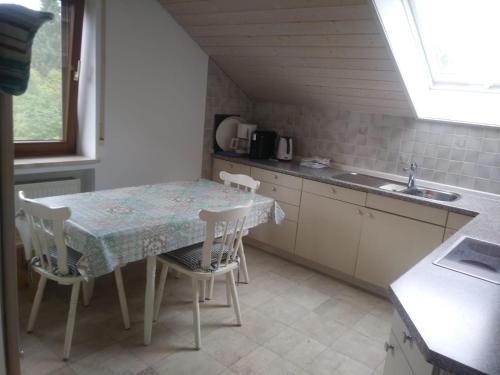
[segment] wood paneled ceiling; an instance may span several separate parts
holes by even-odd
[[[271,101],[292,104],[307,104],[326,107],[333,106],[366,112],[413,116],[413,112],[378,20],[370,4],[365,0],[159,0],[162,4],[177,21],[226,73],[250,98],[260,101]]]

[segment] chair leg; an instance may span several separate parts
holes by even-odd
[[[124,326],[127,331],[130,327],[130,320],[126,297],[123,280],[122,275],[121,268],[119,265],[114,271],[115,278],[119,299],[123,320]]]
[[[82,282],[78,281],[72,287],[71,297],[66,329],[63,356],[63,360],[67,361],[69,359],[74,329],[79,294],[81,283]]]
[[[156,298],[154,312],[154,321],[157,321],[159,317],[160,308],[162,303],[164,292],[164,290],[166,283],[168,272],[168,266],[167,264],[163,264],[160,277]]]
[[[240,241],[239,246],[239,253],[241,260],[241,269],[246,283],[248,284],[250,281],[248,271],[245,254],[243,245],[242,241]]]
[[[37,318],[41,302],[42,301],[45,287],[46,286],[47,278],[43,276],[42,275],[39,281],[37,291],[34,300],[32,308],[30,313],[28,325],[27,330],[28,333],[32,333],[36,319]]]
[[[83,305],[85,306],[89,306],[91,300],[93,295],[95,280],[94,278],[91,278],[87,281],[83,281],[82,288]]]
[[[209,283],[208,292],[208,299],[212,300],[213,299],[213,295],[214,283],[215,278],[216,277],[212,276]]]
[[[226,274],[227,280],[230,284],[232,301],[236,317],[237,323],[237,325],[241,326],[242,325],[240,309],[238,296],[234,277],[233,271],[231,271]]]
[[[226,298],[228,307],[231,307],[232,303],[231,294],[231,287],[229,278],[227,273],[226,275]]]
[[[200,320],[199,297],[199,284],[197,280],[193,278],[192,281],[193,306],[193,322],[195,337],[195,347],[198,351],[201,347],[201,339]]]
[[[205,302],[206,298],[206,281],[204,280],[200,280],[199,283],[200,292],[199,297],[199,301],[201,302]]]

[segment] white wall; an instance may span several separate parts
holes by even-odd
[[[108,0],[106,4],[105,67],[103,72],[104,86],[104,118],[105,142],[98,147],[98,157],[100,161],[96,166],[96,190],[100,189],[160,182],[165,181],[197,178],[201,174],[203,129],[205,109],[208,57],[187,34],[155,0]]]

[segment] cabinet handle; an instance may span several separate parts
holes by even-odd
[[[386,342],[385,341],[384,348],[386,352],[387,352],[391,351],[393,354],[394,350],[394,346]]]
[[[408,332],[403,331],[403,343],[409,342],[411,344],[413,341],[413,337],[407,333]]]
[[[374,219],[374,214],[370,212],[368,214],[369,218]]]
[[[358,209],[358,214],[361,216],[365,215],[364,214],[364,212],[360,209]]]
[[[333,194],[337,194],[337,193],[336,189],[332,187],[331,189]]]
[[[272,191],[276,192],[277,190],[277,188],[276,187],[272,187]]]
[[[274,179],[278,179],[278,175],[274,174],[273,177],[274,175]]]

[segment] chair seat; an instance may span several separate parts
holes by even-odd
[[[182,265],[190,270],[194,271],[213,272],[217,267],[218,258],[221,251],[221,244],[214,244],[212,248],[210,265],[208,269],[204,270],[201,265],[202,261],[202,252],[203,244],[201,243],[165,253],[159,255],[159,257],[168,261],[173,260]],[[222,261],[225,261],[227,257],[227,248],[222,256]]]
[[[81,276],[77,266],[78,262],[82,256],[82,254],[71,248],[67,246],[67,252],[68,276]],[[50,261],[52,265],[53,269],[52,273],[56,275],[60,275],[57,268],[57,250],[55,246],[49,249],[50,257]],[[34,257],[31,262],[32,266],[41,267],[41,265],[39,257]]]

